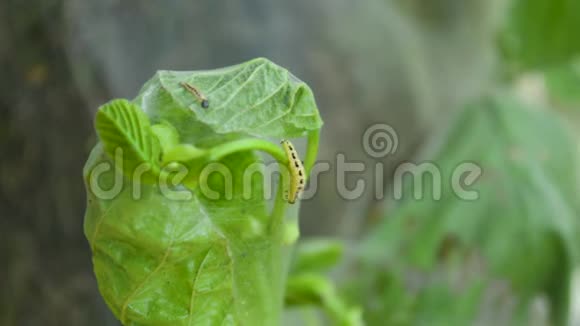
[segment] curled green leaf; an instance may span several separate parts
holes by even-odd
[[[291,138],[304,136],[307,132],[320,129],[322,124],[311,89],[287,70],[264,58],[259,58],[241,64],[216,70],[183,72],[171,71],[160,71],[145,85],[136,101],[156,119],[165,119],[177,127],[186,138],[198,133],[194,126],[201,125],[219,134],[241,133],[259,137]],[[183,83],[193,85],[209,99],[211,106],[206,109],[201,107],[198,99],[183,87]]]
[[[115,167],[120,168],[127,176],[131,177],[135,172],[143,169],[148,171],[144,176],[145,180],[150,180],[159,174],[159,159],[161,150],[158,139],[154,135],[152,131],[149,119],[143,111],[137,106],[126,100],[121,99],[114,100],[102,106],[97,113],[95,123],[95,128],[100,138],[104,145],[104,149],[107,154],[114,162]]]

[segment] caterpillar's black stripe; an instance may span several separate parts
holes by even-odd
[[[290,187],[288,190],[288,202],[293,204],[299,196],[303,188],[305,182],[304,175],[304,168],[296,152],[290,142],[286,140],[282,140],[281,143],[285,151],[286,155],[288,159],[288,166],[290,173],[291,178],[290,183]]]

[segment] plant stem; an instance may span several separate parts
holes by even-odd
[[[247,138],[219,145],[211,149],[208,156],[210,160],[219,160],[231,154],[238,152],[252,150],[261,150],[271,155],[275,159],[282,164],[288,164],[288,160],[283,150],[277,145],[265,140],[259,139]]]
[[[280,165],[280,172],[288,165],[288,159],[282,148],[271,142],[260,139],[247,138],[223,144],[210,149],[208,156],[209,160],[219,160],[227,156],[237,152],[253,150],[260,150],[265,152],[272,156]],[[283,195],[284,190],[282,180],[279,185],[275,200],[274,206],[271,213],[270,226],[271,231],[280,229],[281,223],[285,214],[286,201],[284,200]]]
[[[284,183],[281,176],[279,183],[273,208],[272,209],[270,220],[270,232],[277,232],[276,235],[277,237],[281,236],[279,232],[282,232],[282,226],[286,210],[287,202],[284,198]],[[281,162],[280,164],[280,169],[285,168]]]
[[[320,130],[316,130],[309,132],[308,136],[307,151],[305,157],[304,165],[306,176],[310,176],[310,172],[316,161],[319,147]]]

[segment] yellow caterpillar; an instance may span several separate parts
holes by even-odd
[[[290,204],[294,204],[296,200],[304,189],[305,179],[305,173],[303,165],[299,158],[297,153],[294,147],[290,141],[286,140],[282,140],[281,143],[284,150],[287,156],[289,161],[288,166],[290,174],[290,186],[288,192],[288,201]]]

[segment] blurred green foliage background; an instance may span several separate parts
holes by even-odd
[[[158,69],[189,70],[215,68],[262,56],[288,68],[313,88],[324,122],[320,160],[334,163],[337,153],[371,166],[382,162],[386,199],[376,199],[370,190],[354,201],[342,199],[336,190],[335,169],[320,178],[318,195],[301,205],[301,230],[303,238],[326,236],[340,240],[345,248],[342,262],[329,274],[347,301],[361,307],[367,325],[580,325],[580,215],[578,167],[580,109],[580,0],[464,0],[274,1],[153,1],[5,0],[0,3],[0,175],[0,325],[118,325],[102,301],[93,276],[89,248],[81,230],[85,204],[81,169],[95,138],[91,121],[98,106],[113,97],[133,98],[142,84]],[[413,182],[405,183],[403,199],[395,200],[392,195],[394,172],[401,162],[434,163],[447,181],[456,165],[468,161],[480,165],[484,173],[472,188],[480,192],[478,201],[461,201],[444,181],[441,200],[413,198]],[[400,144],[395,154],[378,160],[366,154],[361,143],[365,129],[376,123],[387,123],[397,131]],[[376,176],[373,169],[346,177],[351,187],[359,178],[373,186]],[[303,310],[292,309],[286,318],[287,324],[307,323]],[[434,183],[426,178],[424,190]]]

